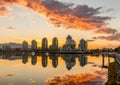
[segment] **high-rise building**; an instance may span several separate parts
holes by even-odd
[[[76,45],[75,41],[74,41],[70,35],[68,35],[66,39],[66,42],[63,47],[64,50],[74,50]]]
[[[42,50],[47,50],[48,48],[48,42],[47,38],[43,38],[42,41]]]
[[[81,39],[80,42],[79,46],[78,46],[80,51],[87,51],[87,41],[86,41],[83,39]]]
[[[36,40],[32,40],[31,47],[32,51],[33,50],[37,49],[37,41]]]
[[[27,50],[28,48],[28,42],[27,41],[23,41],[22,48],[23,50]]]
[[[55,36],[52,40],[52,46],[51,44],[50,49],[55,50],[59,49],[58,48],[58,40]]]

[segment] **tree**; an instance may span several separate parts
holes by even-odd
[[[120,52],[120,46],[118,46],[118,47],[114,49],[114,51],[119,52]]]

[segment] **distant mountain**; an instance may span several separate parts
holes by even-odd
[[[10,42],[11,43],[8,43],[0,44],[0,48],[2,48],[4,46],[10,46],[12,48],[22,48],[22,44]]]

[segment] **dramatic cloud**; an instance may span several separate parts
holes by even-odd
[[[10,27],[0,25],[0,29],[5,29],[10,30],[14,30],[17,29],[11,26],[8,26]]]
[[[8,8],[4,6],[0,6],[0,16],[3,16],[9,13],[9,9]]]
[[[111,18],[112,17],[101,16],[97,15],[100,14],[100,10],[102,9],[101,7],[95,8],[90,7],[86,5],[75,5],[72,3],[63,3],[56,0],[0,0],[0,7],[3,6],[9,6],[15,4],[19,5],[20,6],[26,7],[33,10],[38,13],[41,14],[45,15],[48,19],[50,23],[51,23],[56,27],[63,27],[67,29],[69,28],[73,29],[86,30],[94,30],[98,28],[103,28],[101,27],[108,25],[104,22],[107,20],[110,20]],[[0,14],[2,14],[1,12]]]
[[[106,34],[114,34],[118,31],[116,29],[108,28],[104,28],[100,29],[99,28],[96,32],[95,30],[95,33]]]
[[[120,41],[120,33],[117,33],[112,35],[106,36],[93,37],[93,39],[101,39],[111,41]]]
[[[14,27],[8,27],[8,29],[12,30],[16,30],[15,29]]]
[[[16,75],[16,73],[9,73],[5,76],[11,77]]]
[[[33,79],[29,79],[30,83],[35,84],[37,82]]]
[[[96,40],[90,39],[88,40],[86,41],[88,42],[94,42]]]
[[[0,76],[0,80],[2,78],[1,74]]]
[[[106,80],[107,76],[107,71],[105,70],[98,70],[96,71],[95,71],[91,73],[85,73],[73,75],[66,75],[60,76],[56,76],[53,78],[48,79],[46,82],[48,85],[98,85],[96,84],[100,85],[104,85],[104,81]]]
[[[8,84],[9,85],[14,85],[13,82],[10,81]]]
[[[63,3],[53,0],[44,0],[42,3],[48,11],[54,11],[49,14],[48,15],[50,19],[50,22],[56,26],[57,27],[61,27],[70,28],[84,30],[91,30],[95,29],[100,28],[104,25],[106,25],[105,22],[107,20],[112,19],[109,17],[104,17],[98,16],[96,15],[101,13],[100,12],[101,7],[95,8],[89,7],[86,5],[80,5],[74,6],[73,4],[69,4]],[[50,15],[55,15],[53,16]]]

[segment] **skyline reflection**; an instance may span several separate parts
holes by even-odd
[[[43,53],[44,54],[36,55],[31,55],[27,54],[19,55],[13,55],[9,54],[5,55],[0,55],[0,59],[1,63],[0,67],[4,68],[3,69],[1,72],[1,76],[4,76],[4,74],[13,73],[18,74],[9,78],[14,85],[19,85],[20,81],[21,83],[21,85],[27,85],[31,84],[31,82],[34,82],[34,85],[44,85],[48,84],[49,85],[54,82],[54,80],[60,78],[64,80],[60,82],[59,81],[55,81],[55,82],[59,84],[62,83],[69,83],[73,80],[79,79],[76,81],[72,83],[79,82],[79,83],[80,84],[84,84],[84,83],[84,79],[88,79],[85,82],[89,84],[88,80],[89,81],[90,81],[95,84],[96,82],[99,83],[104,83],[105,80],[106,82],[107,76],[106,77],[107,73],[108,75],[111,73],[108,72],[109,64],[114,61],[114,60],[111,56],[110,58],[106,55],[101,55],[97,56],[81,54],[51,54],[47,55]],[[5,85],[6,85],[7,78],[6,77],[2,77],[0,81],[0,84]],[[100,73],[99,78],[95,77]],[[92,78],[85,78],[89,75]],[[65,81],[67,76],[68,80],[68,82]],[[103,73],[100,72],[105,72],[104,75],[102,75]],[[6,66],[10,66],[8,67],[6,69]],[[91,74],[94,72],[95,72],[95,74]],[[112,79],[108,76],[109,78],[107,79]],[[95,81],[93,82],[92,81],[93,79]],[[109,83],[111,80],[107,82]],[[25,82],[27,81],[31,81],[29,82]],[[81,79],[80,83],[79,81]],[[72,75],[72,80],[71,78]],[[101,78],[100,80],[98,79]],[[70,82],[69,80],[70,78]],[[30,83],[28,84],[26,83]],[[109,62],[110,60],[110,63]],[[4,63],[6,64],[3,64]],[[20,79],[22,80],[19,80]]]
[[[52,62],[51,63],[53,68],[57,68],[58,64],[59,65],[58,61],[59,61],[58,57],[61,57],[65,63],[66,67],[66,69],[71,70],[73,66],[74,67],[76,64],[76,58],[78,60],[81,67],[85,66],[87,63],[87,56],[86,55],[82,55],[70,54],[60,54],[62,55],[54,54],[50,54],[49,56],[44,54],[40,54],[42,55],[33,55],[35,56],[31,55],[32,56],[26,55],[22,55],[22,62],[23,64],[27,64],[28,60],[28,58],[31,58],[31,63],[32,65],[36,65],[37,62],[41,62],[42,66],[43,68],[44,66],[44,68],[48,66],[48,57]],[[37,61],[37,57],[41,57],[41,61]]]
[[[27,64],[29,59],[31,60],[30,63],[31,61],[31,65],[35,65],[39,62],[41,62],[42,67],[44,67],[44,68],[48,66],[49,63],[50,65],[50,63],[47,62],[49,62],[48,59],[52,61],[51,62],[52,67],[54,68],[58,68],[57,67],[59,64],[59,57],[65,62],[66,68],[67,70],[71,70],[76,64],[76,60],[77,61],[79,62],[79,66],[82,67],[83,67],[87,64],[90,64],[90,62],[88,62],[88,56],[90,55],[80,54],[60,54],[62,55],[58,54],[51,54],[47,55],[45,54],[35,55],[31,55],[25,54],[17,56],[13,55],[15,56],[8,54],[10,55],[1,55],[0,59],[1,57],[1,59],[12,60],[16,60],[21,59],[23,64]],[[108,65],[110,61],[109,62],[109,57],[106,55],[101,55],[102,57],[101,64],[102,62],[101,68],[105,68],[109,67],[104,65],[105,61],[104,58],[107,57],[108,57]],[[39,57],[42,59],[40,60],[36,59]],[[97,57],[101,56],[99,55],[100,56],[95,56]],[[95,64],[94,66],[96,66]]]

